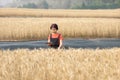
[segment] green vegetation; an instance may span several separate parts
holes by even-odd
[[[11,4],[3,6],[6,7],[8,6],[13,8],[13,7],[17,8],[15,7],[26,8],[37,8],[42,9],[40,8],[45,9],[113,9],[120,8],[120,0],[34,0],[36,1],[32,0],[13,0],[11,3]]]
[[[20,8],[37,8],[37,5],[34,3],[27,3],[29,4],[24,4],[24,5],[17,7]]]
[[[94,0],[94,1],[89,3],[88,1],[88,3],[84,2],[83,1],[82,5],[76,5],[72,8],[75,9],[111,9],[120,8],[120,0],[109,0],[111,1],[105,0]]]

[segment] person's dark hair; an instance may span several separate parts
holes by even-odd
[[[58,25],[56,24],[52,24],[50,28],[50,29],[55,28],[57,31],[58,29]]]

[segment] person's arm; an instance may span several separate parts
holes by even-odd
[[[63,44],[63,40],[60,40],[60,44],[58,48],[59,50],[61,48]]]
[[[48,39],[48,43],[50,43],[50,39]]]
[[[58,49],[62,48],[63,44],[63,38],[61,34],[60,36],[60,44],[58,48]]]
[[[49,34],[48,41],[48,46],[51,46],[50,41],[50,36]]]

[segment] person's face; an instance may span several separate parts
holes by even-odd
[[[56,33],[57,31],[57,29],[55,28],[53,28],[51,29],[52,33]]]

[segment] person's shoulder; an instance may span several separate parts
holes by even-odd
[[[62,34],[59,33],[60,40],[63,40],[63,38]]]
[[[62,36],[62,34],[60,33],[57,34],[60,36]]]
[[[63,35],[60,33],[58,33],[58,35]]]

